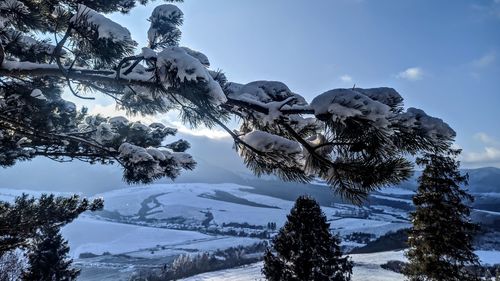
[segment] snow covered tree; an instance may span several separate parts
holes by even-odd
[[[29,267],[26,272],[23,273],[23,280],[54,281],[68,281],[75,280],[79,274],[79,270],[71,267],[72,261],[68,256],[69,251],[69,247],[67,243],[59,232],[59,226],[46,225],[40,229],[29,248],[28,259]]]
[[[491,273],[489,268],[486,268],[484,274],[484,279],[488,281],[491,281],[493,277]]]
[[[352,269],[353,265],[348,257],[342,257],[342,253],[340,249],[340,239],[330,233],[329,226],[326,217],[322,212],[320,207],[315,200],[307,196],[302,196],[297,199],[295,204],[287,218],[287,222],[279,231],[277,235],[272,242],[273,249],[267,251],[264,257],[264,263],[263,272],[267,279],[271,281],[346,281],[351,280]]]
[[[20,251],[11,251],[0,255],[0,281],[16,281],[21,279],[21,276],[24,269],[26,267],[24,257]]]
[[[80,214],[86,211],[94,211],[102,208],[103,204],[102,198],[91,201],[87,199],[82,199],[76,195],[69,197],[56,197],[53,195],[42,195],[36,199],[25,194],[15,199],[13,204],[6,202],[0,202],[0,256],[8,252],[17,248],[22,248],[26,249],[40,231],[42,227],[60,227],[72,221]]]
[[[417,159],[417,163],[425,167],[419,181],[419,187],[413,199],[416,209],[411,215],[413,226],[410,230],[408,241],[409,249],[407,253],[409,264],[405,270],[405,275],[412,281],[465,281],[480,280],[473,271],[468,271],[465,266],[479,266],[479,259],[473,251],[473,237],[479,226],[470,222],[470,208],[464,203],[474,198],[460,186],[467,184],[467,176],[459,173],[459,162],[454,159],[461,151],[450,149],[444,153],[427,153]]]
[[[124,180],[130,183],[147,183],[160,178],[176,178],[183,169],[194,169],[196,162],[186,151],[190,145],[182,140],[167,142],[165,138],[174,136],[177,130],[157,123],[147,125],[120,117],[94,116],[65,99],[64,92],[82,99],[91,99],[100,94],[115,99],[117,108],[126,110],[129,115],[155,115],[178,109],[181,121],[192,126],[221,127],[234,139],[236,149],[248,167],[258,175],[275,174],[287,181],[308,182],[315,178],[325,179],[334,191],[355,202],[360,202],[369,192],[387,184],[397,183],[409,177],[413,166],[404,156],[432,149],[445,149],[453,140],[455,133],[446,123],[415,108],[403,109],[403,99],[393,88],[358,88],[329,90],[317,96],[309,103],[300,95],[291,91],[284,83],[273,81],[256,81],[245,84],[230,82],[222,72],[210,70],[210,60],[202,53],[179,45],[184,14],[173,4],[163,4],[156,7],[149,18],[148,44],[139,49],[128,30],[104,15],[113,12],[128,12],[138,3],[145,4],[148,0],[5,0],[0,3],[0,165],[4,167],[40,156],[59,161],[79,160],[105,164],[118,163],[124,168]],[[225,123],[235,117],[241,118],[240,129],[233,132]]]

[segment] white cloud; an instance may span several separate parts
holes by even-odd
[[[482,17],[489,18],[493,18],[500,19],[500,0],[486,0],[482,1],[477,1],[477,3],[472,4],[471,7],[478,12],[479,12]]]
[[[474,135],[474,139],[475,139],[485,145],[482,150],[478,151],[465,152],[463,155],[463,162],[471,165],[478,166],[495,166],[500,167],[500,142],[487,134],[482,132],[481,132]]]
[[[419,67],[411,67],[401,72],[396,75],[397,78],[405,79],[407,80],[414,81],[422,79],[423,75],[423,70]]]
[[[348,83],[352,83],[353,79],[350,75],[345,74],[339,77],[339,79],[343,82]]]
[[[483,151],[477,152],[471,152],[465,153],[464,158],[464,162],[490,164],[500,162],[500,148],[492,147],[488,147],[488,146],[483,149]]]
[[[477,141],[478,140],[483,143],[489,145],[500,146],[500,142],[499,142],[490,136],[483,132],[480,132],[476,134],[475,133],[474,137]]]
[[[98,104],[89,109],[89,114],[95,115],[96,114],[100,114],[105,117],[120,116],[126,116],[128,120],[135,121],[140,121],[146,124],[149,124],[155,122],[159,122],[163,123],[167,126],[176,128],[179,132],[195,136],[202,136],[207,137],[213,139],[217,139],[226,138],[230,137],[228,133],[220,129],[211,129],[201,126],[195,129],[189,128],[183,124],[178,117],[180,112],[174,111],[170,111],[167,113],[154,116],[143,116],[139,115],[133,116],[127,116],[125,110],[117,110],[114,104],[103,106]]]
[[[472,64],[474,67],[481,68],[487,67],[495,62],[497,57],[495,52],[492,51],[485,54],[481,57],[473,61]]]

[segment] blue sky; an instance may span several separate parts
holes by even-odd
[[[281,0],[201,1],[187,0],[179,6],[185,14],[181,44],[203,52],[211,59],[212,68],[224,70],[230,80],[244,83],[256,80],[276,80],[284,82],[294,91],[310,100],[316,95],[333,88],[352,87],[354,83],[359,87],[389,86],[398,90],[405,99],[405,105],[424,109],[427,113],[444,119],[458,132],[457,145],[464,149],[464,166],[500,166],[500,17],[500,0],[341,0],[331,1]],[[156,1],[145,7],[138,7],[127,16],[113,15],[112,18],[128,28],[142,47],[146,42],[147,21],[152,9],[162,2]]]

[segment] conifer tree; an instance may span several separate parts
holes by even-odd
[[[459,155],[460,150],[449,149],[446,153],[427,153],[417,159],[417,163],[425,168],[418,181],[419,185],[417,192],[413,199],[416,209],[411,215],[413,226],[409,232],[408,244],[409,248],[407,255],[409,263],[404,272],[410,281],[471,281],[480,279],[472,271],[466,270],[466,266],[479,266],[479,261],[473,250],[473,238],[479,226],[470,222],[470,208],[465,204],[472,201],[473,197],[463,188],[467,183],[468,175],[462,175],[459,171],[459,163],[455,158]]]
[[[79,274],[79,270],[71,267],[73,261],[68,257],[69,249],[67,241],[63,239],[62,235],[59,232],[59,226],[44,225],[33,240],[32,244],[29,248],[28,258],[29,268],[23,275],[23,280],[30,281],[30,280],[45,281],[70,281],[75,280]]]
[[[211,63],[204,53],[179,45],[184,15],[178,7],[169,3],[160,3],[143,23],[149,25],[147,33],[141,35],[149,40],[145,46],[138,46],[128,29],[109,18],[107,14],[114,12],[128,13],[137,3],[146,4],[148,0],[0,0],[0,166],[7,167],[39,156],[59,161],[77,160],[106,164],[118,163],[123,169],[124,180],[130,183],[148,183],[161,178],[175,178],[184,170],[195,169],[196,161],[185,151],[190,147],[186,141],[173,139],[177,130],[159,123],[146,124],[131,121],[122,116],[96,116],[66,99],[64,92],[80,99],[91,100],[100,95],[114,99],[117,107],[130,115],[153,115],[177,110],[182,123],[192,126],[221,127],[234,139],[235,147],[247,166],[257,175],[274,174],[287,181],[309,182],[316,178],[324,179],[334,191],[355,202],[363,200],[369,192],[385,185],[398,183],[411,175],[412,165],[405,156],[433,149],[441,150],[454,140],[455,132],[443,121],[415,108],[403,109],[403,99],[395,89],[385,87],[368,89],[356,88],[328,90],[309,101],[279,81],[257,81],[241,84],[229,81],[224,73],[210,69]],[[241,120],[239,130],[233,131],[226,124],[232,118]]]
[[[42,227],[60,227],[72,221],[85,211],[95,211],[100,209],[104,206],[102,199],[89,200],[75,195],[68,197],[57,197],[53,195],[42,194],[39,198],[30,197],[25,194],[15,199],[14,203],[0,202],[0,256],[8,252],[17,248],[21,248],[26,249],[31,241],[35,238],[40,231]]]
[[[485,280],[490,281],[491,281],[491,280],[493,277],[491,273],[489,268],[486,268],[484,274],[484,276]]]
[[[295,204],[287,218],[287,222],[279,231],[272,243],[273,249],[267,251],[264,260],[264,265],[263,272],[267,279],[271,281],[346,281],[351,279],[352,269],[353,265],[348,257],[342,257],[342,253],[339,246],[340,242],[339,238],[331,234],[329,228],[326,218],[317,202],[313,199],[307,196],[302,196],[297,199]]]

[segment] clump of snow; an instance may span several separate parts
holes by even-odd
[[[346,119],[354,117],[373,121],[378,127],[386,127],[388,124],[387,118],[389,113],[390,107],[382,102],[377,101],[362,93],[354,89],[335,89],[326,92],[314,98],[309,107],[314,108],[315,116],[324,121],[325,117],[334,121],[343,123]]]
[[[29,10],[21,1],[15,0],[2,0],[4,1],[0,2],[0,9],[5,10],[14,10],[18,13],[29,14]]]
[[[80,25],[83,21],[97,27],[98,37],[112,40],[113,42],[126,41],[132,41],[130,33],[128,29],[111,20],[100,14],[94,10],[82,4],[78,4],[77,8],[77,12],[71,17],[70,22],[76,25]]]
[[[394,107],[399,105],[402,103],[403,99],[401,96],[395,89],[386,87],[381,87],[377,88],[373,88],[367,89],[356,88],[355,90],[367,96],[376,101],[378,101],[389,106]]]
[[[30,62],[27,62],[23,61],[23,62],[8,60],[4,60],[2,64],[2,68],[8,70],[32,70],[40,68],[49,69],[58,69],[58,66],[55,64],[42,64]]]
[[[176,161],[182,165],[185,165],[194,163],[194,161],[191,155],[187,153],[183,152],[171,152],[170,154]]]
[[[150,20],[155,20],[158,18],[165,20],[171,19],[175,17],[178,17],[183,15],[182,11],[176,6],[171,4],[165,4],[157,6],[156,6],[151,15]]]
[[[162,161],[166,159],[165,153],[161,151],[160,150],[155,148],[150,147],[146,149],[147,153],[149,154],[155,159]]]
[[[143,162],[148,161],[153,161],[154,157],[150,154],[149,154],[145,148],[141,147],[128,143],[125,143],[121,144],[118,151],[119,151],[121,159],[122,158],[126,158],[128,162],[135,163]]]
[[[149,131],[149,127],[139,122],[134,122],[130,127],[131,130],[141,131],[145,132]]]
[[[156,52],[149,48],[145,47],[143,47],[142,50],[142,56],[146,59],[156,58],[157,55]]]
[[[197,82],[201,81],[207,83],[208,93],[209,97],[217,104],[225,103],[227,99],[223,91],[218,82],[213,79],[208,70],[200,61],[199,59],[192,56],[186,52],[186,50],[180,47],[169,47],[164,49],[159,53],[157,55],[157,67],[163,82],[168,83],[167,76],[167,72],[175,72],[178,79],[182,82],[189,81],[193,81]]]
[[[113,140],[117,137],[119,136],[119,134],[114,132],[112,127],[111,124],[103,122],[97,126],[96,135],[96,141],[100,143],[104,143],[109,142]]]
[[[34,89],[31,93],[31,95],[30,96],[40,100],[47,100],[47,99],[40,89]]]
[[[119,157],[124,161],[128,163],[139,167],[142,166],[147,167],[146,175],[150,178],[154,178],[167,173],[169,177],[177,177],[180,173],[181,169],[191,169],[196,163],[189,154],[185,153],[175,152],[165,149],[161,149],[153,147],[144,148],[130,143],[124,142],[126,143],[121,144],[118,150],[120,154]]]
[[[396,120],[402,125],[414,129],[420,133],[432,138],[442,138],[451,139],[455,137],[456,135],[455,131],[446,123],[442,119],[434,117],[428,115],[422,110],[414,108],[408,108],[406,112],[398,115]]]
[[[115,116],[117,117],[113,117],[109,118],[108,122],[113,126],[117,127],[127,125],[129,123],[128,119],[122,116]]]
[[[308,104],[303,97],[291,91],[284,83],[276,81],[255,81],[244,85],[232,82],[227,84],[227,92],[229,98],[258,106],[258,107],[267,109],[267,113],[259,112],[252,112],[254,122],[262,123],[260,125],[271,125],[281,118],[293,119],[293,124],[295,128],[299,130],[312,123],[299,115],[288,115],[284,116],[282,113],[282,109],[290,109],[297,106],[303,108]],[[247,114],[244,110],[241,114]]]
[[[299,143],[280,136],[268,133],[263,131],[255,130],[241,137],[242,140],[254,148],[262,152],[279,152],[289,154],[299,153],[302,151],[301,147]]]
[[[208,57],[204,54],[198,51],[190,49],[191,48],[185,47],[180,47],[183,49],[190,55],[194,57],[200,61],[201,63],[207,67],[211,66],[210,65],[210,63]]]
[[[196,81],[200,80],[209,81],[211,77],[205,67],[201,64],[199,60],[190,55],[183,49],[179,47],[168,47],[158,54],[158,62],[157,60],[158,67],[165,66],[169,72],[170,71],[177,70],[177,77],[182,81]]]
[[[26,137],[23,137],[17,141],[16,145],[19,146],[23,145],[24,144],[28,144],[32,142],[32,140]]]
[[[170,26],[171,31],[173,37],[181,33],[179,29],[173,24],[173,19],[182,17],[183,15],[182,11],[176,6],[171,4],[164,4],[158,6],[154,9],[150,18],[149,19],[152,23],[152,24],[148,31],[148,40],[153,43],[158,35],[158,29],[153,26],[166,26],[164,25]],[[170,36],[167,34],[161,34],[164,36]]]
[[[287,99],[293,96],[297,104],[306,104],[305,99],[299,95],[292,92],[284,83],[276,81],[255,81],[247,84],[243,85],[236,83],[228,83],[228,96],[234,99],[251,101],[249,100],[257,101],[263,103],[267,103],[275,101],[282,101]]]

